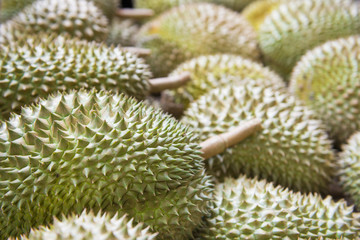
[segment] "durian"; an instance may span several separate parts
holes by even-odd
[[[315,119],[315,114],[297,102],[295,98],[283,91],[277,91],[269,87],[265,87],[256,81],[249,81],[243,86],[228,86],[215,89],[202,96],[197,100],[190,104],[181,121],[189,126],[199,135],[200,139],[206,139],[214,135],[232,130],[233,126],[237,126],[248,119],[257,118],[261,120],[263,129],[221,154],[207,160],[206,163],[208,172],[215,176],[220,180],[227,176],[238,177],[240,173],[244,173],[248,176],[256,176],[290,188],[294,190],[305,192],[328,192],[328,185],[335,174],[335,163],[330,141],[320,121]]]
[[[203,169],[201,153],[193,135],[186,127],[177,123],[174,119],[123,95],[82,91],[74,92],[65,95],[57,94],[32,106],[23,108],[21,115],[13,115],[9,121],[2,122],[0,128],[0,209],[0,224],[3,228],[0,234],[0,239],[26,233],[33,227],[50,223],[53,217],[58,217],[63,214],[75,213],[79,214],[86,208],[94,210],[117,211],[123,204],[132,199],[143,201],[166,191],[173,190],[187,183]]]
[[[59,36],[41,40],[37,38],[29,39],[21,44],[15,44],[0,46],[0,110],[3,115],[7,115],[11,112],[19,110],[21,106],[34,102],[37,98],[46,96],[50,93],[59,90],[64,91],[68,89],[90,88],[95,87],[99,89],[117,90],[142,99],[147,95],[150,90],[150,86],[148,81],[152,75],[148,67],[142,59],[133,54],[124,51],[118,47],[108,47],[94,43]]]
[[[172,9],[164,13],[146,24],[140,29],[139,38],[139,45],[152,50],[151,57],[147,58],[149,63],[155,76],[165,76],[181,63],[192,58],[203,55],[222,53],[229,53],[241,55],[248,58],[255,59],[259,59],[259,53],[257,46],[256,34],[247,21],[239,14],[224,7],[206,3],[183,5]]]
[[[289,2],[289,0],[259,0],[253,2],[246,7],[242,12],[243,15],[254,28],[254,29],[258,31],[261,25],[269,14],[274,10],[278,8],[281,4]],[[290,0],[293,1],[297,1],[295,0]]]
[[[75,37],[82,38],[88,40],[102,41],[106,40],[108,32],[108,20],[100,9],[92,1],[84,0],[38,0],[27,7],[13,18],[11,21],[17,24],[21,32],[28,34],[35,34],[43,32],[60,34],[65,33]]]
[[[239,56],[227,54],[218,54],[216,55],[202,56],[190,60],[177,67],[170,75],[178,75],[185,72],[190,72],[191,80],[184,86],[171,91],[167,91],[164,93],[171,97],[176,104],[183,104],[185,108],[193,101],[199,98],[199,97],[212,89],[232,84],[234,85],[237,80],[245,78],[261,79],[264,85],[271,86],[278,88],[285,88],[284,81],[274,72],[258,63]]]
[[[287,78],[296,63],[305,52],[327,41],[342,37],[353,35],[359,33],[360,25],[360,21],[359,4],[349,0],[305,0],[303,1],[291,1],[281,5],[276,9],[265,19],[258,32],[260,47],[264,56],[265,62]]]
[[[359,99],[360,93],[360,76],[359,72],[360,62],[360,36],[349,37],[327,42],[324,44],[315,48],[302,57],[295,67],[290,79],[290,91],[316,112],[317,118],[321,119],[330,135],[338,144],[345,143],[347,140],[355,131],[360,130],[360,103]]]
[[[360,205],[360,133],[356,131],[356,133],[352,135],[347,144],[343,146],[343,151],[340,155],[340,164],[339,162],[340,168],[339,173],[341,185],[342,185],[346,193],[351,197],[355,204],[359,209]]]
[[[132,218],[130,221],[126,215],[120,217],[116,215],[112,217],[108,214],[103,214],[99,213],[96,215],[92,212],[83,211],[80,216],[74,215],[70,216],[62,220],[55,219],[51,227],[42,227],[37,230],[32,230],[29,237],[24,237],[23,240],[41,240],[64,239],[69,239],[90,240],[90,239],[103,240],[154,240],[157,234],[149,232],[148,228],[143,227],[143,224],[138,224],[134,226]]]
[[[252,2],[254,2],[254,0],[135,0],[135,6],[139,8],[149,8],[153,10],[155,14],[159,14],[169,9],[180,5],[192,3],[205,2],[217,4],[222,5],[228,8],[238,11],[242,10],[246,5]]]
[[[140,27],[139,26],[134,20],[129,19],[125,20],[119,19],[114,19],[114,20],[111,24],[108,37],[106,41],[108,45],[114,44],[112,45],[131,46],[135,46],[136,44],[136,36],[138,32]]]
[[[205,223],[197,235],[199,240],[216,239],[292,239],[296,240],[301,239],[333,239],[358,239],[360,230],[359,213],[353,213],[353,207],[349,207],[343,199],[335,203],[329,195],[324,199],[317,194],[304,195],[300,193],[293,192],[279,186],[275,188],[272,183],[255,179],[249,179],[242,176],[238,179],[226,179],[224,183],[217,186],[214,195],[214,202],[209,215],[205,220]]]

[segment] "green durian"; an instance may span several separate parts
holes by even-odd
[[[235,127],[251,119],[258,118],[261,122],[263,129],[254,134],[223,153],[207,160],[206,164],[208,172],[217,177],[220,181],[226,176],[238,177],[242,172],[251,177],[256,176],[290,188],[294,190],[305,192],[320,192],[327,193],[329,184],[335,173],[335,163],[330,141],[320,121],[316,120],[314,113],[301,105],[291,96],[285,92],[267,87],[256,81],[247,81],[247,84],[240,86],[225,86],[210,91],[192,103],[186,111],[181,121],[189,126],[198,134],[200,139],[205,139],[218,134],[230,131]]]
[[[167,91],[163,94],[167,94],[173,98],[175,103],[179,104],[183,104],[185,108],[193,101],[197,99],[202,95],[214,88],[233,84],[240,79],[247,78],[262,79],[263,84],[269,86],[273,86],[277,88],[285,88],[284,81],[276,73],[265,67],[261,64],[244,58],[240,56],[225,54],[218,54],[216,55],[202,56],[190,60],[178,66],[170,75],[178,75],[184,72],[189,72],[191,75],[191,81],[182,87],[177,89]]]
[[[82,41],[61,36],[57,37],[42,36],[35,38],[30,38],[25,41],[8,44],[0,45],[0,111],[3,116],[8,116],[10,112],[18,112],[21,106],[32,103],[40,97],[46,97],[48,94],[59,90],[64,91],[69,89],[92,88],[114,90],[125,93],[143,100],[150,90],[149,82],[148,81],[152,75],[148,67],[143,60],[135,55],[125,51],[118,47],[109,47],[92,42]]]
[[[71,36],[89,40],[102,41],[106,40],[108,32],[108,20],[100,9],[92,1],[84,0],[38,0],[27,7],[21,12],[14,17],[11,21],[17,24],[18,29],[25,34],[36,34],[44,32],[46,33],[67,34]]]
[[[205,224],[197,234],[198,239],[204,240],[223,239],[292,239],[296,240],[301,239],[318,239],[323,236],[323,239],[358,239],[360,230],[359,213],[353,213],[353,207],[347,205],[343,199],[335,203],[330,196],[323,199],[319,194],[313,194],[305,195],[293,192],[279,186],[275,187],[272,183],[255,179],[249,179],[242,176],[238,179],[226,179],[224,183],[217,185],[214,195],[214,202],[209,215],[205,220]]]
[[[210,202],[212,198],[213,186],[209,176],[205,176],[204,172],[200,172],[190,180],[188,184],[179,187],[168,192],[165,192],[153,198],[149,201],[127,201],[125,205],[123,205],[122,210],[138,222],[143,222],[150,227],[153,232],[158,232],[159,234],[156,239],[171,240],[186,240],[192,237],[192,231],[202,223],[202,219],[204,215],[208,214]]]
[[[351,136],[347,144],[343,146],[343,152],[341,152],[340,157],[339,163],[340,167],[339,174],[340,178],[340,182],[344,189],[345,193],[349,195],[352,199],[357,207],[360,208],[360,133],[357,132]]]
[[[260,28],[258,33],[259,37],[259,44],[263,54],[265,62],[278,72],[287,77],[296,63],[306,51],[311,49],[327,41],[356,34],[360,32],[360,21],[359,4],[349,0],[305,0],[303,1],[291,1],[281,5],[267,16]]]
[[[138,224],[134,226],[133,219],[128,220],[128,216],[124,215],[120,217],[116,215],[112,217],[108,214],[103,214],[99,213],[96,215],[92,212],[83,211],[80,216],[73,215],[61,220],[55,219],[51,227],[42,227],[38,230],[32,230],[29,237],[24,237],[23,240],[40,240],[63,239],[70,239],[87,240],[91,239],[102,240],[154,240],[157,234],[150,233],[148,228],[143,227],[143,224]]]
[[[4,21],[9,19],[29,5],[35,2],[37,0],[4,0],[0,1],[0,22]],[[87,0],[89,1],[93,1],[98,8],[100,8],[110,21],[114,16],[116,11],[116,10],[120,4],[118,0]],[[72,1],[76,1],[78,0],[74,0]]]
[[[256,1],[254,0],[135,0],[135,6],[138,8],[149,8],[153,10],[154,10],[155,14],[159,14],[169,9],[180,5],[192,3],[205,2],[212,3],[225,6],[225,7],[238,11],[242,10],[246,5],[250,3]]]
[[[139,42],[140,46],[151,49],[153,54],[147,59],[155,76],[165,76],[177,67],[181,63],[185,61],[198,56],[222,53],[230,53],[240,55],[252,59],[258,59],[260,54],[257,48],[257,42],[255,32],[246,20],[239,14],[224,7],[205,3],[183,5],[172,9],[164,13],[146,24],[140,29],[139,38]]]
[[[290,80],[290,89],[293,94],[314,110],[318,118],[322,120],[331,138],[336,140],[338,144],[345,143],[350,136],[355,132],[360,129],[360,120],[359,116],[360,110],[360,103],[359,99],[360,93],[360,76],[359,72],[360,62],[360,35],[327,42],[306,53],[297,64],[292,73]]]
[[[281,4],[290,2],[288,1],[290,0],[257,0],[248,5],[242,12],[243,15],[254,28],[254,29],[258,31],[261,25],[269,14],[274,10],[278,8]],[[293,0],[291,1],[295,1],[297,0]]]
[[[125,20],[121,19],[114,19],[111,24],[109,31],[109,34],[106,42],[107,42],[108,45],[114,44],[112,45],[131,46],[135,46],[136,44],[136,36],[139,30],[140,26],[133,20],[129,19]]]
[[[206,204],[206,191],[212,191],[205,186],[198,190],[191,184],[204,171],[202,153],[194,135],[187,127],[179,123],[173,118],[122,94],[110,94],[105,92],[85,91],[81,90],[63,94],[56,94],[45,100],[41,100],[38,104],[23,108],[20,115],[13,114],[9,121],[0,123],[0,227],[0,239],[26,234],[33,228],[51,223],[53,217],[72,214],[80,214],[84,209],[115,213],[129,202],[159,201],[158,196],[177,194],[181,188],[188,185],[189,196],[195,198],[187,209],[194,208],[196,211],[195,201],[202,205]],[[170,202],[158,207],[166,215],[170,203],[184,207],[184,202]],[[191,220],[180,215],[179,225],[189,225]],[[145,223],[152,228],[158,224],[156,219],[151,219]],[[188,217],[192,212],[185,212]],[[177,235],[185,235],[177,231]],[[194,197],[191,193],[198,193]],[[170,223],[171,217],[166,224]]]

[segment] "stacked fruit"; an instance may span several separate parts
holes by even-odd
[[[360,215],[350,203],[360,204],[360,48],[360,4],[349,0],[135,0],[136,9],[121,9],[118,0],[2,0],[0,11],[0,229],[0,239],[217,239],[360,239]]]

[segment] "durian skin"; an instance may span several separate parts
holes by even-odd
[[[181,5],[200,2],[205,2],[212,3],[225,6],[225,7],[238,11],[242,10],[246,5],[252,2],[254,2],[254,0],[135,0],[135,6],[138,8],[149,8],[153,10],[154,10],[155,14],[159,14],[171,8]]]
[[[226,132],[246,121],[257,118],[261,121],[262,129],[231,148],[226,149],[223,153],[206,160],[206,169],[221,181],[226,177],[237,177],[243,173],[250,177],[256,176],[297,191],[328,193],[328,185],[335,174],[335,166],[334,155],[331,149],[331,143],[320,121],[315,119],[314,113],[297,102],[295,98],[283,91],[273,89],[262,85],[255,81],[248,81],[246,85],[240,86],[229,86],[215,89],[202,96],[198,100],[193,102],[186,111],[181,121],[191,127],[199,136],[203,140],[215,135]]]
[[[359,116],[360,110],[360,103],[359,99],[360,93],[360,77],[359,73],[360,61],[360,36],[351,36],[351,37],[334,40],[325,43],[308,52],[302,57],[293,70],[290,80],[290,91],[307,105],[314,110],[318,118],[323,121],[331,138],[335,140],[338,145],[345,143],[352,134],[360,129],[360,120]]]
[[[100,9],[92,1],[84,0],[64,0],[60,1],[56,0],[39,0],[28,6],[11,20],[18,24],[22,32],[29,34],[48,33],[63,34],[65,33],[71,36],[93,41],[101,42],[106,40],[108,32],[108,20]]]
[[[136,44],[136,38],[140,27],[139,26],[134,20],[129,19],[123,20],[125,19],[114,19],[111,24],[111,25],[109,29],[109,34],[106,42],[109,45],[133,46],[137,45]]]
[[[261,64],[248,59],[246,59],[240,56],[228,54],[218,54],[216,55],[210,55],[197,57],[179,65],[170,75],[177,75],[186,72],[190,72],[191,76],[191,81],[184,86],[173,90],[164,91],[165,93],[173,97],[175,103],[183,104],[185,108],[193,101],[199,98],[199,97],[212,89],[232,84],[235,85],[241,85],[236,83],[235,80],[247,78],[251,78],[261,80],[266,85],[278,88],[285,88],[285,84],[282,78],[268,68],[265,67]]]
[[[122,92],[140,99],[144,99],[149,92],[150,87],[148,81],[152,75],[148,67],[142,59],[133,54],[124,51],[119,47],[109,47],[92,42],[82,41],[61,36],[57,37],[40,36],[11,44],[0,45],[0,110],[2,115],[7,117],[10,112],[18,112],[23,105],[32,103],[40,97],[45,97],[50,93],[57,91],[64,91],[69,89],[94,88]]]
[[[327,41],[342,37],[345,37],[359,33],[360,25],[360,21],[359,4],[349,0],[306,0],[304,1],[291,1],[286,4],[283,4],[276,9],[265,19],[258,32],[260,48],[264,56],[264,60],[266,63],[285,77],[288,77],[296,63],[307,51]]]
[[[187,184],[203,171],[203,164],[199,145],[191,131],[171,117],[163,114],[124,95],[83,91],[73,91],[68,94],[57,94],[39,102],[39,104],[22,109],[21,115],[13,115],[9,121],[1,122],[0,129],[0,227],[0,239],[26,234],[33,228],[51,223],[53,218],[74,213],[79,214],[85,209],[114,213],[120,210],[127,201],[151,201],[155,196],[172,190],[176,193],[178,188]],[[186,224],[185,219],[181,219],[180,224]],[[156,220],[152,219],[152,223],[156,225]]]
[[[218,239],[292,239],[296,240],[301,239],[358,239],[360,229],[359,214],[353,213],[353,207],[347,205],[343,199],[335,203],[330,196],[323,199],[317,194],[304,195],[300,193],[293,192],[279,186],[275,188],[272,183],[255,179],[249,179],[242,176],[238,179],[226,179],[224,183],[216,186],[214,201],[210,214],[205,220],[205,223],[197,235],[197,239],[207,240]]]
[[[116,215],[112,217],[108,214],[104,213],[104,214],[99,213],[95,215],[92,211],[88,213],[84,210],[79,216],[75,215],[70,216],[61,220],[55,219],[53,224],[49,227],[42,227],[39,229],[33,229],[28,237],[23,237],[22,240],[40,240],[63,239],[70,239],[87,240],[91,239],[102,240],[154,240],[157,234],[155,233],[150,233],[147,228],[143,227],[143,224],[133,225],[133,219],[129,219],[126,215],[121,216]]]
[[[151,49],[153,54],[147,59],[155,76],[165,76],[177,67],[181,63],[185,61],[198,56],[224,53],[231,53],[255,60],[259,58],[260,53],[257,47],[257,41],[255,32],[246,20],[239,14],[231,10],[217,5],[206,3],[198,3],[179,6],[164,13],[146,24],[140,29],[138,45]]]
[[[202,222],[203,217],[209,213],[210,204],[213,198],[213,186],[209,176],[207,176],[202,170],[187,183],[181,186],[168,192],[165,192],[153,198],[149,201],[127,201],[120,211],[132,216],[138,222],[143,222],[150,227],[151,231],[159,233],[156,239],[161,240],[185,240],[192,239],[192,233]]]
[[[360,206],[360,133],[356,131],[349,139],[347,143],[343,145],[343,150],[340,155],[340,165],[341,167],[339,171],[340,181],[344,189],[345,193],[351,197],[358,209]]]

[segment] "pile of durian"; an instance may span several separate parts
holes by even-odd
[[[360,3],[352,0],[133,0],[134,8],[123,8],[120,0],[0,0],[0,239],[58,240],[65,239],[123,240],[262,239],[360,239],[360,175]]]

